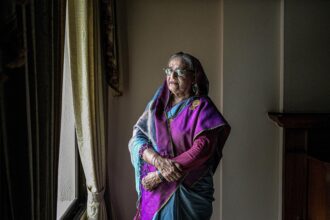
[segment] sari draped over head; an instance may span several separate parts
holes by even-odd
[[[135,125],[133,131],[133,135],[129,143],[129,148],[131,156],[131,160],[135,170],[136,190],[138,194],[137,211],[135,219],[181,219],[180,215],[189,216],[190,219],[205,219],[209,218],[212,212],[213,191],[212,176],[221,158],[221,151],[229,132],[221,138],[217,138],[213,140],[214,150],[205,163],[199,164],[186,172],[183,178],[176,182],[170,182],[164,181],[160,184],[152,191],[148,191],[143,188],[141,181],[148,173],[156,170],[156,168],[142,160],[141,152],[146,148],[150,147],[161,156],[175,160],[189,150],[197,138],[205,133],[215,130],[219,130],[224,127],[230,128],[228,124],[208,96],[208,81],[200,62],[193,56],[195,74],[196,88],[195,95],[172,107],[168,106],[169,101],[171,94],[167,86],[166,80],[158,90],[148,104],[145,110]],[[206,195],[202,197],[198,194],[207,192],[205,190],[198,192],[198,187],[205,185],[211,186]],[[197,207],[192,205],[193,200],[201,200],[203,197],[206,201],[196,203]],[[180,198],[180,206],[176,201]]]

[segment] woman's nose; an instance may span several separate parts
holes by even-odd
[[[171,80],[172,79],[177,78],[178,75],[177,74],[174,70],[170,75]]]

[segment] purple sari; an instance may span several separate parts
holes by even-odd
[[[215,170],[221,158],[221,151],[225,141],[229,133],[229,130],[225,137],[214,139],[214,143],[215,149],[209,159],[204,163],[186,172],[184,178],[176,182],[170,182],[164,181],[155,189],[151,191],[145,190],[141,184],[141,179],[150,172],[156,171],[156,168],[142,160],[141,155],[141,149],[147,147],[151,147],[163,157],[170,158],[174,160],[191,148],[198,137],[206,133],[219,129],[223,127],[230,128],[226,121],[211,100],[207,96],[208,81],[200,65],[200,69],[196,73],[197,82],[201,84],[199,92],[196,96],[192,97],[174,118],[168,119],[166,112],[172,110],[167,106],[170,98],[170,92],[165,81],[152,99],[134,127],[133,136],[129,143],[129,147],[131,155],[132,163],[135,169],[136,184],[136,188],[139,198],[138,197],[137,213],[135,219],[151,220],[167,204],[171,197],[178,189],[182,185],[189,188],[201,179],[207,172]]]

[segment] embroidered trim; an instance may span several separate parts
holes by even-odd
[[[151,147],[147,144],[144,144],[139,150],[139,156],[142,160],[144,150],[145,150]]]

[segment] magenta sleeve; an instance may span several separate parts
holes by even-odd
[[[195,139],[191,148],[174,158],[173,159],[174,161],[178,163],[183,167],[184,171],[188,171],[205,163],[211,156],[214,151],[214,149],[217,138],[218,131],[214,132],[206,132]]]

